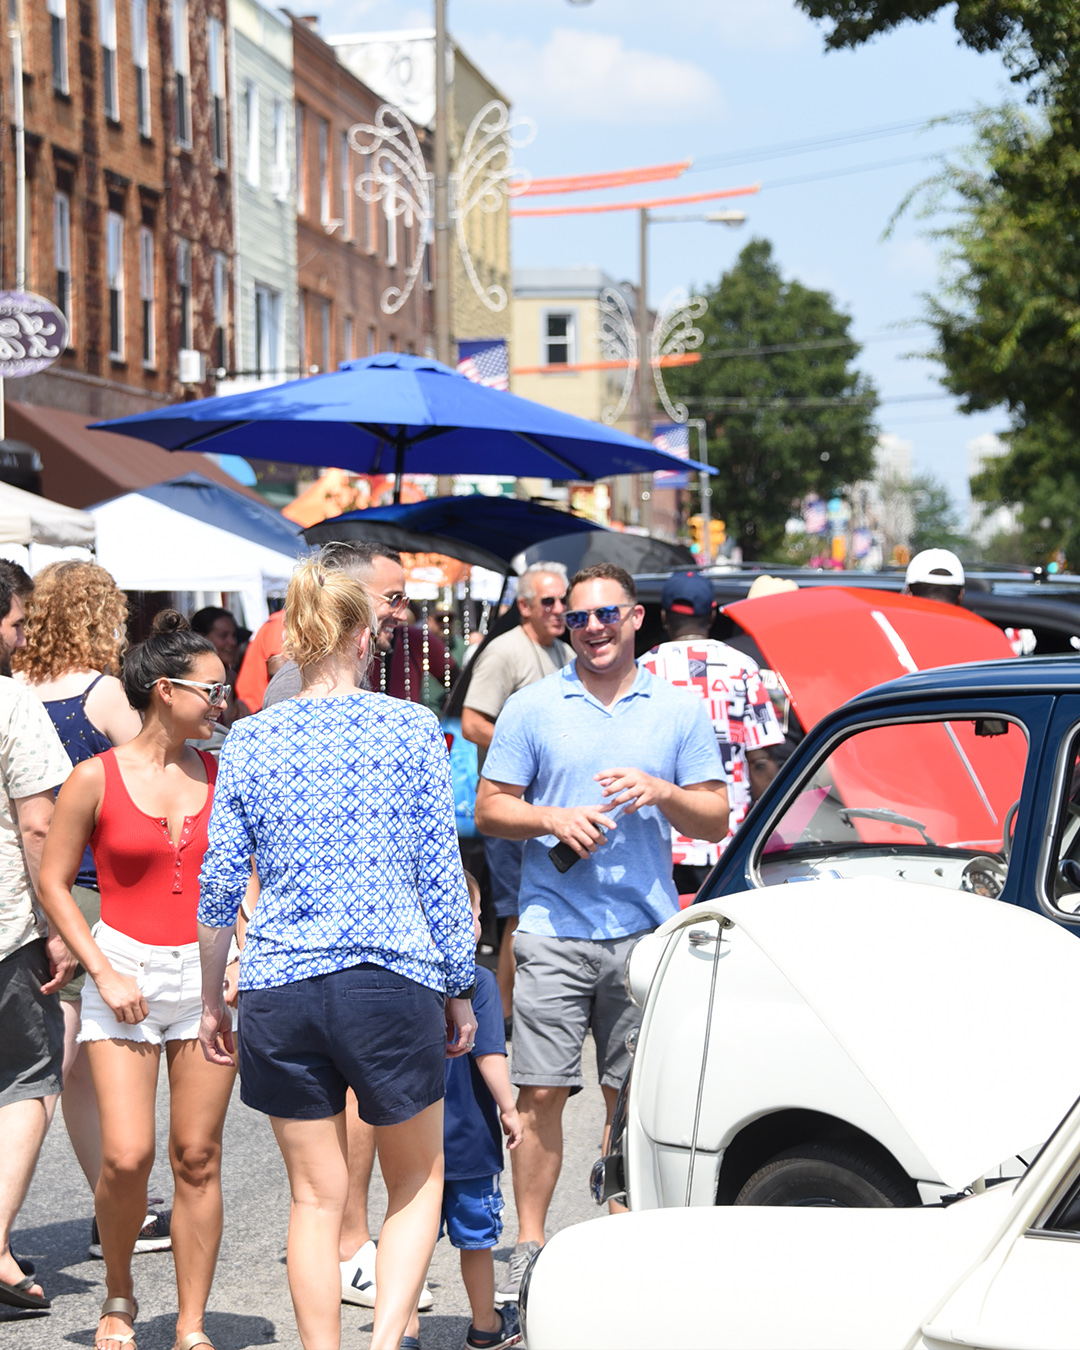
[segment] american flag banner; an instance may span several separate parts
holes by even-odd
[[[658,423],[653,426],[653,444],[657,449],[676,456],[681,459],[689,460],[690,454],[689,427],[685,424],[669,423]],[[681,489],[690,487],[690,473],[673,470],[666,470],[654,473],[653,478],[654,488]]]
[[[509,369],[507,340],[501,338],[464,341],[458,342],[458,371],[475,383],[509,392]]]

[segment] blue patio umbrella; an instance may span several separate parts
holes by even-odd
[[[436,360],[400,353],[383,353],[343,363],[338,371],[250,392],[203,399],[95,424],[94,429],[105,429],[153,442],[168,450],[198,449],[250,458],[339,467],[355,473],[396,475],[399,494],[402,473],[498,475],[593,480],[613,475],[686,468],[684,462],[620,431],[475,383]]]
[[[561,535],[612,534],[601,526],[567,513],[523,499],[477,495],[436,498],[412,504],[399,504],[351,512],[320,522],[304,530],[304,537],[313,545],[339,540],[363,540],[383,543],[405,551],[438,553],[495,571],[508,572],[511,560],[524,549]]]

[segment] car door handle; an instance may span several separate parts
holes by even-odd
[[[691,929],[688,935],[688,941],[691,946],[698,947],[705,945],[718,939],[720,933],[711,933],[705,930],[697,929]]]

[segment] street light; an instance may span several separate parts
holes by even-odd
[[[700,222],[738,227],[746,223],[746,212],[735,209],[696,214],[656,215],[643,208],[639,211],[639,245],[640,251],[637,317],[639,363],[638,368],[638,433],[641,439],[652,441],[652,399],[647,376],[648,330],[647,292],[648,272],[647,229],[652,224]],[[706,563],[711,562],[711,491],[707,473],[703,468],[699,473],[699,482],[705,556]],[[707,465],[707,442],[705,422],[696,418],[693,423],[698,434],[698,458],[703,465]]]

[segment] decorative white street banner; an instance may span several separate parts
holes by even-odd
[[[66,318],[53,302],[37,294],[18,291],[0,292],[0,378],[18,378],[38,373],[52,364],[66,348],[68,331]]]

